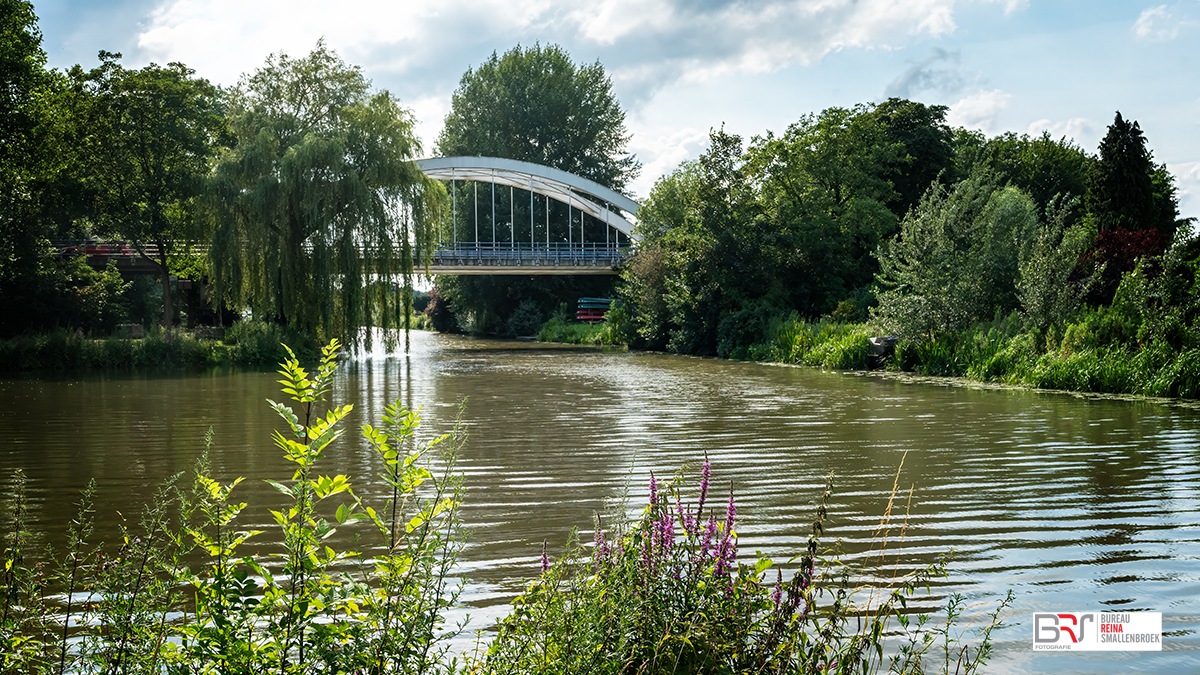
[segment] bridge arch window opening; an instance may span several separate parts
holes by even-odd
[[[633,228],[620,209],[636,214],[637,204],[624,196],[580,178],[551,168],[516,161],[482,157],[460,157],[418,160],[421,170],[431,177],[445,180],[452,192],[452,225],[443,231],[450,240],[442,255],[455,251],[453,256],[464,264],[467,258],[483,262],[482,258],[538,259],[537,264],[557,265],[553,259],[608,257],[630,242],[629,231]],[[464,209],[460,224],[457,206],[459,190],[474,203],[469,213]],[[529,238],[518,235],[517,220],[529,217]],[[505,198],[508,202],[508,232],[503,232],[502,216]],[[478,184],[481,180],[491,183],[489,195],[478,195]],[[497,184],[510,186],[509,195],[495,189]],[[480,196],[493,202],[480,208]],[[575,211],[579,213],[579,231],[575,230]],[[516,190],[526,190],[530,196],[518,195]],[[535,193],[544,197],[540,205],[535,198]],[[473,241],[463,236],[473,234]],[[471,183],[468,194],[465,182]],[[500,239],[507,233],[508,241]]]

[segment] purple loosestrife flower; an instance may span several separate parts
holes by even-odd
[[[781,602],[783,590],[782,577],[782,573],[781,569],[777,568],[777,580],[772,594],[773,606],[775,611],[778,611]]]
[[[541,573],[544,574],[548,571],[550,565],[549,562],[547,550],[548,544],[548,540],[544,538],[543,543],[541,561]]]
[[[651,474],[649,485],[649,504],[652,506],[656,505],[657,501],[657,483],[653,471]]]
[[[717,529],[717,524],[715,520],[710,518],[707,524],[699,558],[699,562],[704,562],[708,556],[709,551],[711,550],[712,540],[716,533]]]
[[[662,518],[654,523],[653,532],[653,543],[655,552],[661,555],[664,554],[672,548],[674,541],[674,516],[671,512],[667,511]]]
[[[678,516],[679,522],[686,534],[691,534],[692,530],[690,524],[689,514],[685,513],[684,509],[676,493],[676,512]]]
[[[602,529],[597,527],[594,537],[593,559],[595,571],[599,572],[600,565],[607,561],[608,553],[608,548],[605,536]]]
[[[702,517],[703,509],[706,501],[709,488],[709,484],[711,473],[711,467],[706,453],[704,462],[703,462],[701,474],[700,493],[697,508],[697,522]]]

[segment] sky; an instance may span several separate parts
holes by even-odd
[[[612,79],[615,94],[627,112],[628,148],[643,164],[641,176],[630,185],[635,197],[646,197],[657,178],[704,151],[710,128],[721,127],[746,138],[782,130],[805,114],[884,100],[892,95],[949,107],[948,122],[994,135],[1006,132],[1067,136],[1093,154],[1117,111],[1140,124],[1156,162],[1165,162],[1177,179],[1183,216],[1200,216],[1200,0],[1162,4],[1130,0],[611,0],[276,0],[34,0],[50,67],[96,66],[98,50],[123,53],[126,67],[181,61],[215,83],[230,87],[276,51],[302,57],[322,38],[348,62],[359,65],[377,88],[386,88],[412,109],[429,156],[462,74],[494,53],[536,43],[562,45],[577,62],[600,62]]]

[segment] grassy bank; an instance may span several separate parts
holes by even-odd
[[[615,335],[612,324],[606,323],[590,324],[567,321],[556,317],[546,322],[538,332],[537,340],[541,342],[552,342],[572,344],[603,345],[623,345],[622,341]]]
[[[298,346],[301,354],[311,360],[318,353],[314,342],[285,327],[259,322],[247,321],[235,324],[227,330],[223,339],[206,339],[185,331],[154,331],[142,338],[109,337],[97,339],[63,329],[48,333],[26,335],[0,341],[0,372],[151,368],[201,368],[232,364],[253,366],[274,364],[287,355],[280,346],[284,338]]]
[[[1200,398],[1200,348],[1189,344],[1185,335],[1176,341],[1142,331],[1143,342],[1138,340],[1138,331],[1118,322],[1110,311],[1105,308],[1085,313],[1077,322],[1068,323],[1061,333],[1052,329],[1043,333],[1024,331],[1015,317],[977,324],[964,331],[946,334],[921,342],[899,342],[894,354],[877,365],[892,370],[937,376],[962,377],[983,382],[1072,391],[1189,398]],[[881,333],[869,324],[790,321],[776,327],[769,342],[751,347],[749,357],[754,359],[838,369],[865,369],[873,366],[868,338]]]
[[[167,332],[160,329],[152,331],[142,338],[108,337],[98,339],[64,329],[0,340],[0,372],[168,368],[197,369],[224,365],[271,366],[288,357],[283,344],[296,345],[296,352],[305,363],[315,361],[319,353],[318,345],[313,338],[288,327],[260,321],[247,320],[235,323],[225,331],[222,339],[210,339],[185,330]],[[424,315],[413,315],[412,330],[432,330]]]
[[[1200,399],[1200,336],[1176,326],[1131,322],[1110,307],[1085,311],[1075,322],[1068,322],[1062,330],[1027,331],[1015,315],[922,341],[900,341],[893,354],[880,360],[873,356],[869,339],[884,333],[871,323],[846,323],[830,321],[778,320],[771,323],[766,339],[737,353],[742,359],[833,369],[859,370],[877,368],[934,376],[961,377],[983,382],[1072,391]],[[574,324],[555,319],[547,323],[537,337],[541,341],[580,344],[621,344],[619,326]]]

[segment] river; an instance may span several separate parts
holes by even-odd
[[[716,485],[732,484],[738,498],[742,550],[786,560],[803,549],[817,498],[830,471],[836,476],[826,541],[841,540],[847,559],[863,564],[866,575],[891,574],[866,553],[895,483],[903,494],[894,510],[902,513],[912,487],[905,541],[888,544],[906,566],[922,565],[953,548],[950,574],[921,605],[934,608],[953,592],[966,594],[973,610],[993,608],[1010,588],[1017,595],[986,672],[1043,673],[1200,672],[1200,411],[1168,403],[972,387],[944,381],[910,382],[888,376],[415,333],[410,356],[375,354],[344,365],[333,398],[357,405],[349,429],[374,420],[389,401],[424,407],[426,434],[449,430],[462,397],[469,438],[461,459],[467,487],[463,516],[471,532],[461,568],[470,581],[463,596],[475,627],[487,624],[537,571],[542,539],[561,544],[575,526],[589,538],[593,514],[628,489],[632,499],[644,499],[649,471],[666,477],[687,466],[692,490],[697,466],[707,452]],[[244,513],[244,526],[265,525],[278,495],[258,479],[291,475],[269,436],[278,423],[264,399],[280,397],[274,372],[216,370],[201,374],[160,373],[57,375],[0,379],[0,417],[6,444],[0,455],[0,499],[8,510],[14,468],[26,470],[37,542],[56,542],[87,479],[97,478],[98,536],[113,539],[120,514],[131,518],[163,477],[189,469],[213,428],[212,471],[223,480],[246,475],[240,498],[257,506]],[[1032,611],[1162,611],[1164,652],[1031,652]],[[380,467],[365,443],[351,431],[328,458],[327,471],[349,474],[367,492]]]

